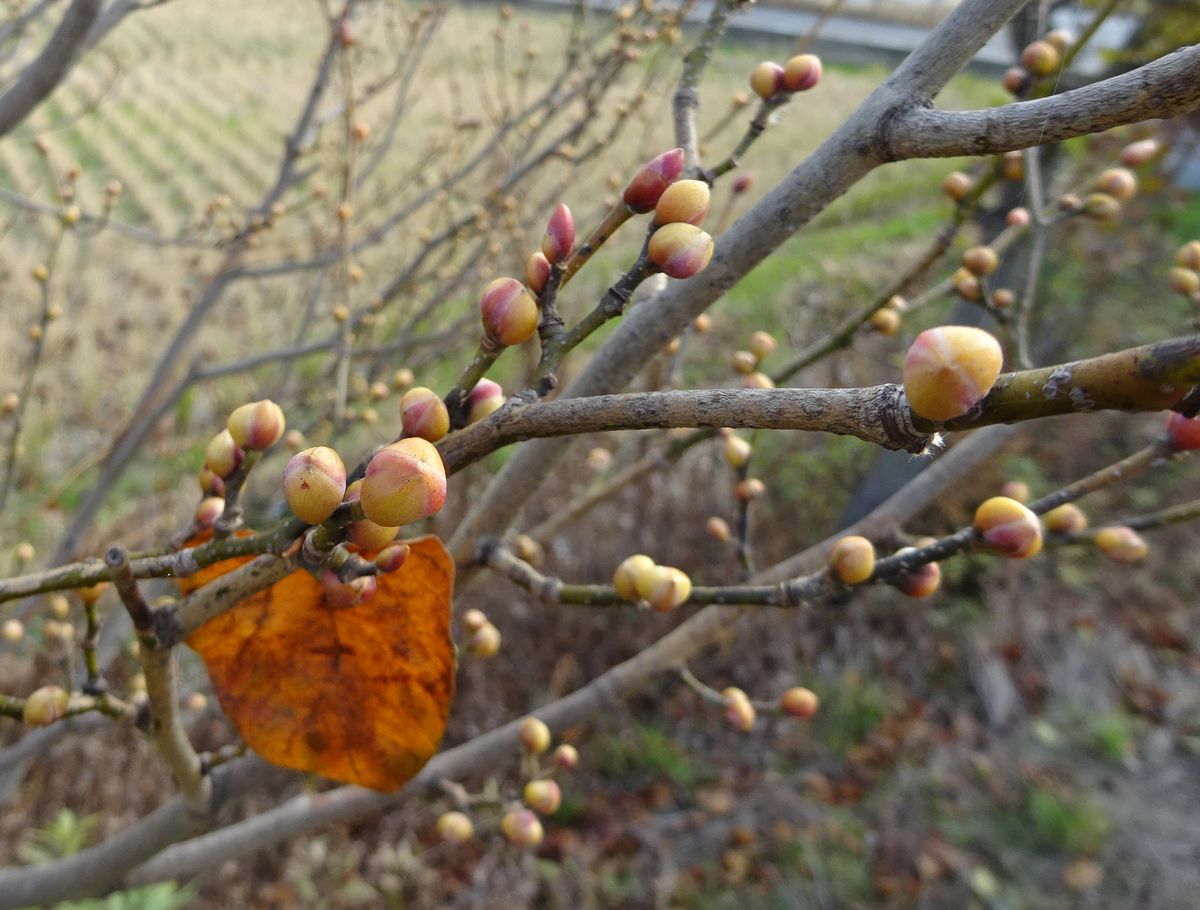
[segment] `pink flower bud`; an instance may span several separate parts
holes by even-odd
[[[786,690],[781,696],[779,702],[780,708],[786,713],[793,716],[803,718],[810,718],[817,712],[819,705],[819,699],[817,695],[807,688],[801,687],[796,687]]]
[[[225,499],[217,497],[207,497],[201,501],[194,514],[195,523],[200,528],[211,528],[223,513],[225,505]]]
[[[517,846],[526,847],[533,847],[538,845],[542,842],[544,835],[543,827],[535,814],[527,809],[522,808],[509,810],[503,817],[501,821],[501,830],[508,841]]]
[[[1073,503],[1066,503],[1047,512],[1042,519],[1044,526],[1048,532],[1062,534],[1076,534],[1085,530],[1088,526],[1088,520],[1086,514],[1077,506]]]
[[[535,717],[527,717],[522,720],[518,730],[518,738],[523,750],[530,755],[537,755],[545,752],[551,744],[551,734],[547,724]]]
[[[552,780],[534,780],[526,784],[523,791],[523,797],[526,804],[540,815],[552,815],[561,807],[562,795],[558,784]]]
[[[561,202],[555,209],[548,222],[545,234],[542,239],[541,248],[543,254],[550,263],[558,263],[564,261],[573,249],[575,241],[575,224],[569,208]]]
[[[1127,167],[1137,167],[1146,164],[1158,154],[1160,147],[1158,141],[1152,138],[1132,143],[1124,147],[1119,156],[1121,163]]]
[[[771,97],[784,88],[785,69],[776,63],[769,61],[765,61],[758,64],[752,71],[749,81],[752,90],[761,98],[765,100]]]
[[[1099,529],[1095,534],[1094,541],[1097,547],[1108,557],[1117,563],[1126,564],[1136,563],[1145,558],[1148,552],[1148,547],[1143,538],[1130,528],[1123,526],[1112,526]]]
[[[449,414],[444,402],[437,394],[427,387],[412,387],[400,399],[400,408],[402,427],[406,435],[434,442],[442,438],[449,430]]]
[[[626,187],[623,193],[623,201],[634,213],[644,213],[652,210],[667,187],[677,179],[683,171],[685,159],[683,148],[675,148],[656,157],[644,165]]]
[[[579,754],[577,749],[572,745],[564,743],[558,746],[553,754],[553,762],[560,770],[567,771],[573,770],[577,767],[579,760]]]
[[[360,502],[367,519],[384,526],[401,526],[429,517],[441,509],[446,497],[446,472],[437,449],[426,440],[414,437],[403,439],[382,449],[368,463],[360,492]]]
[[[237,446],[228,430],[223,430],[210,439],[205,449],[205,466],[215,477],[223,479],[229,477],[241,464],[244,458],[244,452]],[[201,478],[202,485],[205,478]]]
[[[854,534],[842,538],[835,544],[829,559],[830,571],[843,583],[849,585],[858,585],[870,579],[874,571],[875,557],[875,548],[868,539]]]
[[[726,700],[724,717],[739,732],[747,733],[751,731],[756,719],[756,712],[750,700],[744,691],[736,687],[727,687],[722,693]]]
[[[485,333],[495,343],[508,346],[522,343],[532,337],[537,328],[539,317],[539,312],[536,302],[525,286],[515,279],[506,277],[494,280],[485,288],[480,301],[481,315]]]
[[[708,184],[701,180],[684,179],[676,181],[663,192],[655,207],[655,223],[662,224],[681,222],[695,225],[700,223],[709,211],[711,194]]]
[[[1010,227],[1021,228],[1028,227],[1031,221],[1029,210],[1023,207],[1016,207],[1008,212],[1006,218],[1006,222]]]
[[[369,520],[364,519],[350,523],[347,529],[349,542],[362,551],[373,551],[388,547],[394,540],[399,528],[395,526],[383,526]],[[347,486],[344,502],[354,502],[359,500],[363,481],[361,479]]]
[[[935,562],[922,564],[900,574],[893,580],[892,584],[907,596],[919,599],[930,596],[940,588],[941,582],[941,573],[940,566]],[[897,551],[897,556],[914,548],[905,548]]]
[[[197,477],[200,488],[202,494],[210,496],[224,496],[225,486],[224,480],[208,467],[204,466],[198,474]]]
[[[660,227],[651,237],[648,248],[649,258],[668,276],[681,279],[696,275],[706,267],[713,254],[713,241],[709,235],[693,225],[685,223],[671,223]]]
[[[551,263],[541,251],[536,251],[530,255],[526,263],[525,272],[526,282],[530,290],[535,294],[541,294],[549,278],[551,271]]]
[[[316,447],[299,452],[288,461],[283,473],[283,483],[286,500],[295,515],[308,524],[317,524],[329,518],[342,502],[346,491],[346,473],[344,463],[336,451],[327,447]]]
[[[973,526],[976,533],[985,545],[994,552],[1005,557],[1022,559],[1032,557],[1041,551],[1043,542],[1041,525],[1036,515],[1024,505],[1008,497],[998,496],[984,501],[975,512]]]
[[[278,404],[269,400],[261,400],[240,406],[231,413],[227,422],[227,427],[235,444],[244,449],[263,450],[270,447],[283,436],[286,425],[284,414]]]
[[[409,555],[410,549],[409,544],[395,544],[386,547],[376,555],[374,562],[380,572],[385,573],[395,572],[401,568]]]
[[[490,415],[503,405],[505,398],[502,388],[499,384],[483,377],[475,386],[467,396],[467,423],[471,424],[483,419]]]
[[[753,172],[742,172],[735,180],[732,186],[732,191],[735,195],[739,195],[748,191],[752,186],[755,180],[755,176]]]
[[[906,356],[903,377],[904,387],[911,407],[916,414],[929,420],[944,421],[963,415],[989,392],[999,375],[1003,357],[1000,345],[993,336],[980,329],[963,326],[944,326],[923,331],[914,341]]]
[[[1169,445],[1177,451],[1200,450],[1200,418],[1188,418],[1179,413],[1172,413],[1168,419],[1167,430],[1167,437]]]
[[[784,68],[783,88],[789,92],[797,92],[809,90],[817,85],[822,75],[822,65],[820,60],[817,56],[810,54],[803,54],[792,57],[785,63]]]

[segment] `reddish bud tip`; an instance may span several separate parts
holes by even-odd
[[[289,460],[284,469],[283,482],[285,497],[294,514],[308,524],[317,524],[329,518],[342,502],[346,491],[346,473],[344,463],[336,451],[327,447],[314,447],[298,453]]]
[[[547,284],[551,271],[551,263],[541,251],[536,251],[530,255],[526,263],[525,270],[526,283],[531,291],[535,294],[541,294]]]
[[[997,554],[1010,558],[1024,559],[1032,557],[1041,551],[1043,543],[1041,525],[1036,515],[1024,505],[1010,498],[998,496],[984,501],[976,510],[973,523],[974,530],[986,547]]]
[[[744,691],[736,687],[727,687],[722,693],[726,700],[724,715],[727,722],[740,732],[747,733],[751,731],[756,721],[756,712],[749,698]]]
[[[1031,222],[1031,216],[1028,209],[1020,206],[1009,211],[1006,217],[1006,224],[1012,227],[1019,228],[1023,228],[1028,227]]]
[[[470,839],[474,833],[473,825],[468,816],[458,811],[451,811],[442,814],[438,819],[436,825],[438,836],[444,841],[450,843],[462,843]]]
[[[630,210],[636,213],[644,213],[653,210],[663,193],[682,173],[685,161],[683,148],[677,148],[661,154],[645,164],[626,187],[623,193],[623,200]]]
[[[698,225],[709,211],[711,196],[709,185],[701,180],[686,179],[678,180],[665,189],[655,207],[655,222],[661,225],[678,222]]]
[[[431,516],[441,509],[446,497],[446,472],[439,453],[432,443],[417,437],[403,439],[384,448],[373,457],[367,466],[360,492],[361,505],[367,519],[381,525],[399,527]]]
[[[467,421],[469,425],[485,418],[497,410],[504,404],[505,398],[502,388],[499,384],[489,379],[484,378],[479,381],[467,396]]]
[[[750,87],[761,98],[765,100],[771,97],[784,88],[785,69],[776,63],[769,61],[760,62],[752,71],[749,80]]]
[[[661,227],[651,236],[648,248],[649,258],[668,276],[680,279],[688,278],[700,272],[708,265],[713,253],[713,241],[709,235],[693,225],[685,223],[671,223]]]
[[[558,263],[564,261],[569,255],[575,244],[575,223],[569,208],[564,204],[560,203],[550,217],[541,245],[541,250],[543,254],[550,263]]]
[[[1160,146],[1157,140],[1152,138],[1131,143],[1123,148],[1119,156],[1121,163],[1127,167],[1136,167],[1144,165],[1153,159],[1159,152]]]
[[[818,84],[822,75],[822,64],[820,58],[811,54],[803,54],[792,57],[784,64],[783,89],[789,92],[797,92],[809,90]]]
[[[905,595],[918,599],[930,596],[940,588],[941,582],[941,573],[940,566],[935,562],[930,562],[915,567],[896,576],[891,583]],[[897,552],[897,555],[910,551],[914,548],[905,548]]]
[[[1108,557],[1117,563],[1128,564],[1139,562],[1147,556],[1148,548],[1146,543],[1133,529],[1123,526],[1112,526],[1098,529],[1094,538],[1095,545]]]
[[[736,195],[744,194],[751,188],[755,180],[755,176],[753,172],[742,172],[735,180],[732,186],[732,192]]]
[[[225,506],[225,499],[218,497],[207,497],[200,502],[194,514],[194,520],[198,528],[211,528],[223,513]]]
[[[506,277],[494,280],[485,289],[480,300],[481,315],[485,333],[495,343],[508,346],[522,343],[532,337],[537,328],[539,317],[539,312],[536,302],[525,286],[515,279]]]
[[[552,780],[534,780],[526,784],[523,791],[523,799],[530,808],[541,815],[552,815],[561,807],[562,795],[558,784]]]
[[[518,737],[522,750],[531,755],[543,754],[551,745],[551,733],[547,725],[537,717],[526,717],[521,722],[518,729]]]
[[[1188,418],[1179,413],[1172,413],[1168,419],[1167,428],[1167,439],[1170,446],[1177,451],[1186,451],[1200,449],[1200,418]]]
[[[501,830],[507,840],[514,845],[522,847],[535,847],[542,842],[544,835],[543,828],[535,813],[528,809],[520,808],[509,810],[503,817],[501,821]]]
[[[415,387],[408,390],[402,397],[399,404],[403,431],[406,435],[435,442],[445,436],[449,429],[450,424],[448,411],[443,401],[437,394],[427,387]]]
[[[238,446],[228,430],[222,430],[213,437],[205,447],[205,466],[215,477],[223,479],[229,477],[241,464],[244,458],[244,452]]]
[[[1074,534],[1084,531],[1088,526],[1088,520],[1085,514],[1079,507],[1072,503],[1066,503],[1047,512],[1042,519],[1044,526],[1049,533]]]
[[[829,567],[832,574],[845,585],[858,585],[870,579],[874,572],[875,558],[875,547],[866,537],[851,535],[837,541],[831,552],[829,559]]]
[[[380,572],[387,573],[398,571],[404,564],[410,552],[409,544],[394,544],[386,547],[376,556],[374,562]]]
[[[286,426],[284,414],[279,405],[270,400],[261,400],[256,402],[245,404],[235,409],[230,415],[227,422],[227,428],[235,444],[243,449],[262,450],[270,447],[283,436]]]
[[[560,770],[567,771],[575,770],[579,762],[579,754],[577,749],[572,745],[564,743],[557,747],[553,755],[553,762]]]
[[[819,707],[819,698],[815,693],[804,687],[795,687],[787,690],[780,696],[779,703],[780,707],[783,712],[792,716],[803,718],[810,718],[815,715]]]
[[[929,420],[944,421],[963,415],[988,393],[999,375],[1003,359],[1001,348],[995,338],[981,329],[963,326],[945,326],[924,331],[914,341],[906,356],[902,383],[914,413]]]

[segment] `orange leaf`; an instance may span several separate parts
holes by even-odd
[[[189,636],[186,642],[203,657],[221,705],[249,747],[271,763],[383,791],[394,791],[414,776],[435,752],[444,732],[454,687],[455,657],[449,626],[454,563],[438,538],[426,537],[409,542],[411,551],[399,571],[378,575],[375,595],[349,608],[330,607],[321,583],[305,570],[297,571],[206,624]],[[224,561],[186,579],[185,590],[193,590],[246,562],[245,558]]]

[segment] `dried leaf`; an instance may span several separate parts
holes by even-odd
[[[323,586],[307,571],[299,570],[201,627],[186,640],[203,657],[220,703],[249,747],[271,763],[379,790],[392,792],[411,779],[435,752],[443,735],[454,687],[455,655],[449,627],[454,563],[437,537],[410,540],[411,552],[399,571],[378,575],[375,595],[352,607],[334,608],[328,603]],[[184,591],[193,590],[245,563],[245,559],[223,561],[185,580]]]

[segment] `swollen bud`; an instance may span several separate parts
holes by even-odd
[[[203,529],[211,528],[222,515],[225,507],[225,499],[218,497],[207,497],[200,502],[194,513],[194,521],[197,527]]]
[[[441,509],[446,497],[446,475],[444,465],[436,448],[424,439],[414,437],[400,440],[379,451],[368,463],[360,492],[360,502],[367,519],[383,526],[402,526],[431,516]]]
[[[1028,227],[1031,222],[1031,216],[1029,210],[1023,207],[1016,207],[1008,212],[1006,216],[1006,224],[1011,227],[1018,228],[1023,228]]]
[[[1192,240],[1182,245],[1175,253],[1174,260],[1174,265],[1193,271],[1200,271],[1200,240]]]
[[[789,92],[806,91],[816,86],[822,77],[822,65],[820,60],[817,56],[810,54],[803,54],[792,57],[784,64],[783,89]]]
[[[819,707],[819,699],[817,695],[805,687],[794,687],[787,690],[780,696],[779,705],[782,711],[793,716],[803,718],[809,718],[815,715]]]
[[[639,575],[656,567],[653,561],[649,556],[642,554],[635,554],[622,561],[614,571],[613,584],[617,594],[623,598],[630,600],[638,600],[637,579]]]
[[[534,294],[540,294],[547,284],[551,271],[551,263],[541,251],[536,251],[530,255],[526,263],[525,270],[526,284]]]
[[[295,515],[308,524],[318,524],[329,518],[342,502],[346,491],[346,472],[344,463],[336,451],[327,447],[313,447],[298,453],[287,462],[283,474],[284,493],[289,506]]]
[[[1137,180],[1135,175],[1129,170],[1125,168],[1109,168],[1102,172],[1096,180],[1096,189],[1103,193],[1113,197],[1120,201],[1128,201],[1135,196],[1137,189]]]
[[[999,260],[995,251],[990,246],[975,246],[965,251],[962,258],[963,266],[977,277],[984,277],[993,273],[999,265]]]
[[[1020,503],[1028,503],[1031,494],[1029,487],[1024,481],[1006,481],[1001,487],[1000,491],[1001,495],[1015,500]]]
[[[231,413],[227,422],[227,428],[235,444],[243,449],[264,450],[270,447],[282,437],[286,427],[284,415],[279,405],[270,400],[261,400],[240,406]]]
[[[1176,266],[1169,270],[1169,283],[1173,290],[1185,296],[1190,296],[1200,290],[1200,273],[1188,268]]]
[[[655,224],[683,223],[698,225],[709,211],[711,195],[709,185],[701,180],[686,179],[673,182],[662,194],[655,207]]]
[[[1048,41],[1039,40],[1033,42],[1026,47],[1022,53],[1021,60],[1023,66],[1033,75],[1039,77],[1046,77],[1055,72],[1061,64],[1062,58],[1058,49]]]
[[[232,436],[228,430],[223,430],[210,439],[205,449],[205,466],[212,474],[221,479],[229,477],[241,464],[244,458],[244,452],[235,443]],[[206,478],[201,478],[202,486]]]
[[[873,544],[863,536],[852,535],[839,539],[830,553],[829,567],[832,574],[846,585],[858,585],[870,579],[874,572],[875,552]]]
[[[520,344],[532,337],[537,328],[539,313],[536,302],[525,286],[515,279],[504,277],[492,281],[485,289],[480,300],[481,317],[486,336],[494,342],[506,346]]]
[[[731,725],[740,732],[747,733],[753,728],[756,718],[756,712],[750,700],[744,691],[736,687],[727,687],[722,693],[726,700],[724,716]]]
[[[689,577],[679,569],[667,566],[655,566],[638,572],[635,585],[638,597],[647,602],[658,612],[669,612],[684,603],[690,595],[692,586]]]
[[[752,351],[739,350],[734,352],[731,358],[731,366],[734,372],[744,375],[748,375],[756,370],[759,358]]]
[[[19,619],[13,618],[9,618],[4,621],[0,628],[0,638],[9,643],[14,644],[21,641],[23,639],[25,632],[24,624]]]
[[[537,813],[543,815],[551,815],[558,811],[561,805],[562,797],[560,787],[554,780],[534,780],[526,784],[523,791],[523,797],[526,804]]]
[[[553,762],[560,770],[567,771],[573,770],[577,767],[579,760],[579,754],[577,749],[572,745],[564,743],[558,746],[553,753]]]
[[[1088,527],[1088,520],[1085,514],[1079,507],[1072,503],[1065,503],[1045,513],[1042,520],[1047,531],[1051,533],[1068,534],[1080,533]]]
[[[1095,534],[1094,541],[1097,547],[1113,561],[1123,564],[1135,563],[1144,559],[1148,552],[1148,547],[1144,540],[1132,529],[1124,526],[1111,526],[1099,529]]]
[[[1146,164],[1158,154],[1160,146],[1156,139],[1147,139],[1132,143],[1124,147],[1120,153],[1119,158],[1122,164],[1128,167],[1137,167]]]
[[[1175,451],[1184,451],[1200,449],[1200,418],[1189,418],[1179,413],[1172,413],[1168,420],[1166,435],[1168,443]]]
[[[23,719],[26,724],[32,726],[47,726],[61,719],[67,711],[70,695],[63,689],[56,686],[46,686],[36,690],[28,696],[23,707]]]
[[[749,83],[753,91],[763,99],[768,99],[783,89],[785,77],[784,68],[773,62],[765,61],[758,64],[753,70],[750,76]]]
[[[726,543],[732,538],[732,532],[727,522],[723,519],[717,516],[710,516],[706,522],[706,531],[708,535],[719,542]]]
[[[442,438],[449,430],[449,414],[444,402],[437,394],[427,387],[415,387],[408,390],[401,398],[399,404],[403,431],[406,435],[434,442]]]
[[[471,642],[471,650],[477,656],[483,658],[491,657],[499,652],[501,645],[501,636],[497,627],[489,622],[485,622],[481,627],[474,631]]]
[[[364,518],[363,520],[351,522],[347,529],[348,540],[362,551],[373,551],[386,547],[393,542],[398,531],[399,526],[383,526]],[[352,483],[347,487],[344,498],[344,502],[354,502],[359,500],[363,483],[361,479]]]
[[[871,328],[882,335],[889,336],[894,335],[901,326],[902,318],[898,312],[888,307],[877,309],[871,316],[870,321]]]
[[[1041,525],[1036,515],[1024,505],[1010,498],[999,496],[988,499],[979,506],[975,513],[973,524],[975,532],[990,550],[1005,557],[1022,559],[1034,556],[1042,550],[1042,536]]]
[[[760,360],[768,356],[775,351],[777,345],[773,336],[769,333],[763,330],[757,330],[751,336],[750,341],[748,346],[751,352]]]
[[[503,405],[505,398],[502,388],[499,384],[489,379],[482,378],[475,386],[467,396],[467,423],[471,424],[483,419],[490,415]]]
[[[1096,192],[1088,195],[1083,202],[1084,214],[1088,217],[1098,221],[1109,221],[1117,217],[1121,212],[1120,204],[1117,199],[1106,193]]]
[[[966,175],[958,170],[947,175],[942,182],[942,190],[951,200],[961,201],[968,195],[972,188],[972,180]]]
[[[1007,68],[1002,77],[1002,85],[1009,92],[1014,95],[1019,95],[1023,93],[1029,85],[1029,74],[1023,67],[1013,67]]]
[[[923,331],[914,341],[906,356],[903,375],[903,384],[910,406],[915,413],[929,420],[942,421],[963,415],[989,392],[999,375],[1003,359],[1001,348],[996,339],[987,332],[977,328],[964,326],[945,326]]]
[[[474,833],[473,825],[468,816],[458,811],[451,811],[442,814],[437,820],[436,829],[439,836],[442,840],[451,843],[462,843],[470,839]]]
[[[745,439],[734,434],[730,434],[724,441],[724,456],[728,465],[735,470],[739,469],[746,465],[750,459],[753,451],[750,443]]]
[[[689,223],[671,223],[658,228],[650,238],[648,249],[649,258],[668,276],[680,279],[688,278],[700,272],[708,265],[713,253],[713,240],[707,233]]]
[[[892,580],[892,584],[903,593],[908,596],[919,599],[930,596],[940,588],[941,582],[941,573],[940,566],[935,561],[919,565],[900,573]],[[899,550],[896,555],[912,552],[914,548],[909,547]]]
[[[521,721],[518,731],[518,739],[523,750],[530,755],[536,755],[544,753],[549,747],[551,743],[551,734],[547,724],[535,717],[526,717]]]
[[[675,148],[656,157],[643,166],[626,187],[623,193],[623,201],[630,210],[639,214],[651,211],[656,205],[666,188],[674,182],[683,171],[685,160],[683,148]]]
[[[375,556],[374,562],[379,572],[386,574],[397,571],[403,566],[410,552],[410,545],[401,543],[387,546]]]
[[[574,246],[575,240],[575,224],[569,208],[561,202],[554,211],[547,225],[546,232],[542,239],[541,250],[546,259],[551,263],[558,263],[563,261],[567,258]]]
[[[543,827],[537,817],[532,811],[522,808],[515,808],[508,811],[501,820],[501,830],[508,841],[517,846],[526,847],[534,847],[542,842],[544,835]]]

